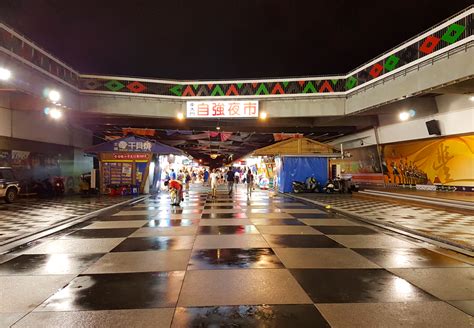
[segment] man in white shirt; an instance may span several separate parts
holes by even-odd
[[[216,198],[216,192],[218,180],[218,175],[215,169],[213,169],[211,174],[210,175],[210,179],[211,187],[212,197]]]

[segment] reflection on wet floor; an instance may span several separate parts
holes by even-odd
[[[188,308],[177,307],[172,327],[274,327],[291,328],[296,327],[300,328],[331,327],[313,305],[265,305],[255,306],[242,305],[238,306],[230,306],[210,307]]]
[[[190,260],[188,270],[217,269],[226,269],[230,268],[234,269],[241,268],[279,268],[283,266],[279,259],[270,248],[261,248],[239,249],[232,248],[234,249],[204,249],[194,251]]]
[[[222,186],[217,199],[208,198],[208,189],[194,185],[180,208],[171,206],[169,196],[165,193],[132,206],[125,207],[110,215],[105,215],[18,248],[12,254],[0,256],[0,285],[8,303],[0,302],[0,326],[5,322],[10,325],[17,321],[20,326],[77,326],[202,327],[293,327],[367,326],[399,326],[402,321],[414,326],[469,327],[474,304],[474,291],[471,283],[474,278],[474,268],[465,257],[454,258],[440,253],[437,248],[425,249],[426,245],[351,219],[301,201],[263,191],[255,191],[248,200],[245,186],[240,185],[230,198]]]

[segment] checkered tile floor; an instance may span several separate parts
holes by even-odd
[[[292,199],[262,191],[255,192],[248,199],[244,188],[239,188],[231,198],[221,189],[216,199],[211,199],[206,191],[197,188],[190,191],[181,207],[171,207],[168,195],[163,195],[123,209],[112,215],[100,217],[36,242],[0,259],[0,326],[31,327],[328,327],[472,327],[474,308],[474,268],[464,256],[449,256],[424,248],[415,241],[393,234],[387,234],[371,226],[325,212],[320,209]]]
[[[402,226],[421,233],[430,235],[440,240],[446,240],[455,242],[464,246],[469,249],[474,249],[474,216],[439,210],[407,205],[394,204],[388,202],[353,198],[348,195],[305,194],[303,197],[309,199],[314,200],[322,204],[327,204],[336,209],[341,209],[368,219],[376,220]]]
[[[73,198],[66,198],[51,200],[21,200],[12,204],[6,204],[0,203],[0,245],[8,243],[11,239],[34,232],[41,230],[59,222],[65,221],[124,201],[125,197],[78,198],[78,196]]]

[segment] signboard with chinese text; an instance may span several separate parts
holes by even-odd
[[[187,118],[247,118],[258,117],[258,101],[246,101],[187,101]]]
[[[148,161],[150,160],[152,155],[149,153],[133,153],[129,152],[119,153],[113,152],[115,153],[101,153],[99,158],[103,161]]]
[[[114,142],[114,151],[135,152],[150,152],[152,147],[152,143],[148,141],[130,141],[122,140],[120,141]]]

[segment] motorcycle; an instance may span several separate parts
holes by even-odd
[[[49,180],[50,179],[43,179],[43,180],[35,182],[32,187],[32,191],[37,194],[40,198],[49,198],[54,196],[54,190],[53,186]]]
[[[343,190],[342,179],[337,177],[333,179],[329,178],[326,184],[323,188],[323,191],[327,193],[343,193]]]
[[[308,177],[305,181],[305,182],[298,181],[294,181],[292,182],[293,192],[296,193],[308,193],[319,192],[320,190],[320,185],[314,177]]]
[[[337,177],[333,179],[330,178],[327,182],[325,186],[323,187],[323,191],[327,193],[349,193],[356,192],[359,190],[359,186],[357,184],[353,183],[351,179],[343,179],[339,177]]]
[[[53,192],[54,196],[60,196],[64,195],[65,191],[65,187],[63,178],[61,177],[54,177],[53,184]]]

